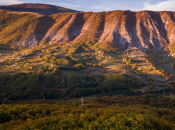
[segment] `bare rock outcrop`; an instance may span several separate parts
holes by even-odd
[[[117,46],[121,48],[126,50],[132,46],[134,46],[144,51],[151,49],[156,52],[160,52],[164,50],[168,50],[170,46],[175,40],[175,12],[165,11],[158,12],[150,11],[141,11],[137,12],[127,11],[114,11],[94,13],[92,12],[77,12],[59,13],[51,15],[38,15],[35,13],[32,14],[24,13],[9,12],[5,10],[0,10],[0,42],[9,44],[13,44],[19,46],[29,47],[38,44],[46,43],[50,44],[51,43],[58,44],[62,42],[73,42],[92,41],[100,43],[109,43]]]

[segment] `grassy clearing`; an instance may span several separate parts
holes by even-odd
[[[130,72],[131,68],[130,70],[130,67],[124,64],[116,64],[114,65],[110,65],[105,67],[106,69],[106,73],[119,73],[128,74],[126,73]]]
[[[99,59],[95,57],[97,56],[92,56],[92,61],[91,59],[92,64],[98,64],[98,60],[96,59]]]
[[[164,83],[160,82],[154,82],[155,86],[154,88],[157,90],[159,90],[167,88],[170,86],[169,83],[165,82]]]
[[[146,85],[149,85],[150,84],[147,79],[132,72],[128,73],[129,76],[136,78],[141,81]]]
[[[101,67],[87,67],[86,69],[82,71],[82,74],[85,75],[89,76],[94,75],[102,75],[102,72],[103,68]]]
[[[76,74],[78,72],[74,71],[69,71],[71,70],[67,71],[63,70],[60,72],[62,72],[62,76],[65,77],[66,77],[71,74]]]
[[[153,74],[155,75],[151,75],[147,76],[150,77],[150,78],[155,80],[158,81],[162,81],[167,80],[165,78],[160,76],[161,75]]]
[[[163,81],[161,80],[166,80],[164,77],[160,76],[161,74],[159,70],[145,71],[138,71],[137,69],[137,73],[138,72],[145,75],[150,78],[154,80]]]
[[[161,68],[159,69],[161,69],[168,73],[175,74],[175,69],[170,65],[172,64],[162,64],[158,66]]]
[[[148,87],[151,87],[149,86],[144,86],[144,87],[137,89],[132,90],[134,91],[138,91],[145,92],[146,91]]]

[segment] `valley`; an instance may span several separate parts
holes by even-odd
[[[0,6],[0,129],[5,130],[13,129],[16,130],[65,130],[69,129],[82,130],[86,129],[91,130],[112,130],[116,129],[121,130],[175,130],[175,43],[175,12],[169,11],[150,11],[146,10],[137,12],[128,10],[121,10],[97,12],[84,12],[57,6],[46,4],[37,3],[29,4],[25,3],[16,5],[4,6]]]
[[[132,47],[125,51],[119,49],[114,52],[111,49],[109,52],[96,47],[97,42],[93,46],[91,42],[80,42],[82,43],[69,44],[71,43],[62,44],[64,43],[40,46],[36,46],[32,48],[26,49],[16,50],[14,49],[0,50],[1,57],[0,68],[1,66],[0,75],[6,75],[19,73],[23,73],[29,75],[34,75],[43,74],[50,75],[54,74],[59,76],[66,77],[70,75],[95,76],[100,76],[108,74],[124,74],[129,76],[135,78],[144,83],[144,84],[141,88],[133,89],[132,87],[132,91],[140,91],[144,93],[158,92],[163,91],[170,91],[172,88],[171,82],[175,81],[174,80],[174,74],[175,70],[173,67],[175,61],[174,57],[168,54],[162,54],[151,52],[147,54],[136,47]]]

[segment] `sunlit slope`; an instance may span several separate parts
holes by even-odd
[[[175,42],[175,23],[174,19],[175,13],[173,12],[165,12],[142,11],[138,12],[124,11],[114,11],[94,13],[92,12],[77,12],[59,13],[51,15],[42,15],[35,13],[19,12],[11,12],[3,10],[2,9],[0,19],[0,35],[1,43],[9,44],[13,44],[19,46],[28,47],[33,46],[37,44],[52,44],[50,43],[58,44],[62,42],[73,42],[75,43],[83,41],[91,41],[102,45],[98,47],[104,48],[104,46],[109,46],[106,44],[111,44],[118,47],[123,49],[127,49],[133,46],[137,47],[145,52],[147,49],[151,49],[154,51],[159,52],[163,50],[168,50],[171,43]]]

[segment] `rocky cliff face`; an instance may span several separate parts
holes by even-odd
[[[0,42],[22,46],[30,47],[36,44],[47,43],[53,43],[58,44],[61,42],[72,42],[89,41],[93,41],[102,43],[109,42],[121,48],[126,49],[132,46],[138,47],[140,49],[144,51],[151,49],[155,51],[159,52],[163,50],[168,50],[171,43],[175,41],[175,12],[161,11],[163,12],[142,11],[138,12],[124,11],[114,11],[94,13],[92,12],[78,12],[72,13],[72,12],[52,14],[53,15],[42,15],[34,13],[9,12],[5,10],[1,10],[0,15]]]

